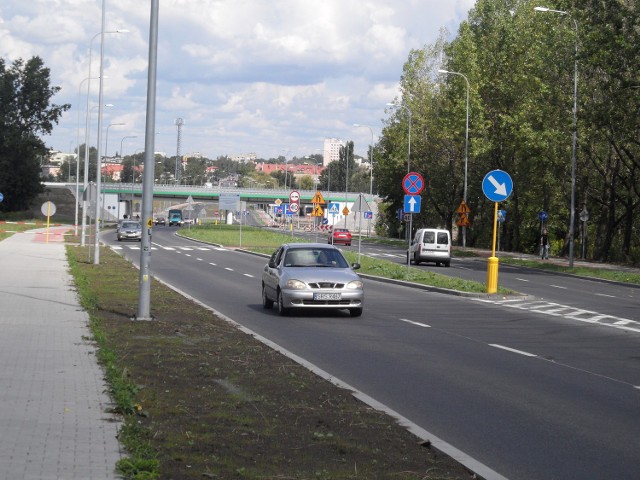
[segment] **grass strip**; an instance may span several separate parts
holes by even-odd
[[[253,252],[271,254],[279,246],[284,243],[301,242],[309,242],[307,239],[257,227],[243,227],[240,246],[240,227],[231,225],[206,225],[181,230],[181,234],[190,238],[210,243],[231,247],[241,246],[242,248]],[[406,280],[411,282],[434,287],[471,293],[486,293],[486,285],[479,282],[465,280],[416,268],[408,268],[403,265],[386,260],[360,255],[361,268],[358,273],[399,280]],[[348,250],[344,250],[345,255],[351,264],[357,261],[357,253]],[[506,295],[518,293],[498,286],[498,294]]]
[[[74,279],[81,305],[87,311],[93,339],[98,346],[97,359],[104,369],[110,395],[116,405],[115,412],[123,415],[124,423],[119,432],[119,440],[131,455],[120,460],[116,466],[117,471],[127,479],[150,480],[159,478],[159,464],[155,450],[148,441],[149,431],[138,424],[136,415],[139,411],[139,407],[136,403],[136,396],[139,391],[139,387],[128,378],[127,368],[119,362],[118,353],[109,342],[109,337],[103,327],[100,314],[101,310],[102,296],[111,294],[120,295],[120,291],[100,291],[94,287],[99,283],[95,275],[100,269],[87,268],[87,263],[81,263],[80,258],[86,258],[86,254],[78,255],[81,249],[67,246],[67,255],[71,274]]]

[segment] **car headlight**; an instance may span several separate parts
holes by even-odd
[[[363,289],[363,283],[360,281],[350,281],[346,286],[347,289]]]
[[[286,284],[286,288],[291,289],[306,289],[307,287],[305,283],[299,280],[293,279],[289,279]]]

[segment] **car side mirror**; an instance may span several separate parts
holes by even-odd
[[[276,268],[277,266],[274,260],[275,259],[270,259],[268,263],[268,266],[271,268]]]
[[[351,265],[352,269],[356,270],[361,268],[361,265],[358,263],[354,263]]]

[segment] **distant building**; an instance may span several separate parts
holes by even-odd
[[[324,142],[323,155],[323,165],[326,166],[331,162],[339,160],[340,156],[340,149],[346,146],[346,142],[344,140],[333,138],[325,138]]]
[[[249,153],[245,154],[240,154],[232,156],[231,159],[240,163],[243,163],[256,162],[257,158],[257,154],[255,153]]]

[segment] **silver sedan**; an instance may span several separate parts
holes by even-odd
[[[275,303],[280,314],[285,316],[293,308],[348,309],[351,315],[355,317],[360,316],[363,311],[364,293],[362,279],[353,271],[361,266],[356,263],[350,265],[338,248],[332,245],[308,243],[284,244],[275,251],[264,268],[262,278],[262,302],[265,309],[272,308]]]

